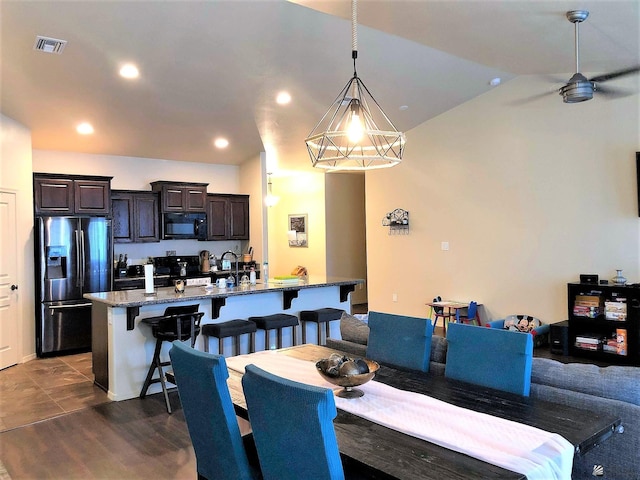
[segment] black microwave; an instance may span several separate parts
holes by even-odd
[[[207,240],[207,220],[206,213],[164,213],[162,220],[162,239],[188,239]]]

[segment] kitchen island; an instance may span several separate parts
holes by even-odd
[[[304,280],[278,283],[259,283],[255,285],[222,289],[197,286],[186,287],[184,293],[176,293],[173,287],[157,288],[153,295],[147,295],[144,290],[131,290],[85,294],[84,297],[92,302],[92,352],[95,383],[106,391],[110,399],[117,401],[133,398],[139,395],[153,355],[155,340],[149,327],[139,322],[144,318],[162,315],[168,305],[174,306],[198,304],[200,311],[205,313],[201,324],[222,322],[238,318],[285,313],[298,316],[299,311],[330,307],[337,308],[350,312],[349,294],[364,280],[335,277],[311,276]],[[292,338],[291,329],[283,329],[283,346],[298,344],[300,339]],[[256,350],[274,347],[265,343],[263,331],[256,333]],[[339,338],[339,321],[331,325],[331,335]],[[309,326],[309,342],[316,340],[315,329]],[[161,391],[159,384],[152,384],[149,394]],[[203,339],[199,336],[195,347],[203,351]],[[231,338],[226,338],[225,351],[231,352]],[[168,358],[169,344],[163,346],[163,358]],[[248,340],[244,338],[243,351],[247,352]]]

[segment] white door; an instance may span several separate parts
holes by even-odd
[[[16,203],[16,193],[0,191],[0,369],[17,364],[19,359],[18,342],[19,325],[17,271]]]

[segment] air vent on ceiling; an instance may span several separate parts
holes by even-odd
[[[50,53],[61,54],[65,47],[68,41],[41,36],[37,36],[34,46],[34,50],[41,51],[46,53]]]

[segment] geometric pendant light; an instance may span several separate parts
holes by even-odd
[[[405,134],[398,131],[359,77],[356,71],[357,45],[357,0],[352,0],[352,55],[354,66],[354,74],[305,141],[313,166],[333,171],[359,171],[392,167],[401,162],[405,143]]]

